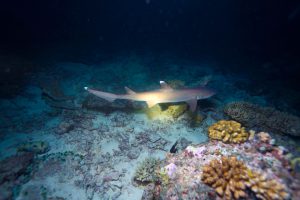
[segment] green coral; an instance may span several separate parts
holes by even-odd
[[[291,161],[291,165],[294,170],[298,167],[296,166],[300,166],[300,157],[295,157],[297,158],[293,158]]]
[[[139,184],[147,184],[152,182],[156,182],[158,179],[158,177],[156,171],[160,163],[160,160],[155,158],[146,158],[137,168],[135,172],[133,180]]]
[[[168,174],[167,175],[167,170],[165,168],[161,168],[159,172],[158,171],[158,175],[159,181],[160,181],[162,185],[168,185],[170,180],[170,178]]]
[[[48,142],[40,141],[35,141],[33,142],[29,142],[21,144],[17,147],[17,151],[20,152],[32,152],[38,154],[42,154],[48,152],[50,150],[50,146],[49,146]]]

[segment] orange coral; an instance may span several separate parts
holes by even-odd
[[[213,160],[208,164],[203,167],[203,173],[201,178],[204,183],[214,188],[217,194],[227,200],[243,198],[247,197],[246,189],[250,189],[254,193],[258,199],[265,200],[283,200],[289,198],[289,194],[287,193],[284,185],[273,180],[269,180],[262,174],[253,171],[246,167],[246,165],[235,157],[222,157],[221,160]]]
[[[244,142],[248,139],[249,135],[249,134],[245,129],[244,127],[241,127],[241,124],[235,121],[229,120],[231,121],[221,120],[216,123],[210,126],[208,130],[210,139],[221,140],[224,142],[226,142],[239,143]]]
[[[260,141],[264,142],[265,143],[269,143],[270,139],[271,141],[271,135],[270,137],[269,133],[263,132],[259,132],[257,135]]]
[[[286,191],[286,189],[284,185],[280,183],[275,180],[267,180],[265,176],[262,174],[251,171],[252,170],[247,170],[247,174],[249,178],[246,182],[246,186],[250,188],[252,192],[254,192],[257,198],[263,200],[272,200],[274,199],[279,200],[283,200],[289,198],[289,194]]]
[[[217,160],[212,160],[208,165],[204,166],[203,170],[202,181],[208,185],[214,188],[219,196],[223,197],[228,200],[233,199],[238,199],[242,197],[246,197],[245,188],[246,188],[245,181],[247,179],[246,166],[242,162],[237,160],[236,157],[221,157],[221,161]]]

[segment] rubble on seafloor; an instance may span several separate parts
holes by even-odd
[[[145,187],[143,199],[164,199],[168,200],[179,199],[258,199],[266,200],[279,199],[300,199],[300,174],[294,171],[291,165],[289,154],[282,146],[277,146],[268,133],[261,132],[257,134],[247,142],[239,144],[228,144],[221,141],[213,140],[207,143],[194,146],[189,146],[182,152],[178,154],[168,154],[165,160],[161,161],[160,166],[161,170],[157,172],[160,180],[152,183]],[[261,151],[261,147],[266,147],[266,151]],[[161,171],[166,172],[161,177]]]

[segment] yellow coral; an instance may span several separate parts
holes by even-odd
[[[249,169],[248,168],[247,173],[247,174],[249,178],[246,182],[246,186],[250,188],[252,192],[254,192],[257,198],[263,200],[272,200],[274,199],[279,200],[283,200],[289,198],[289,194],[286,191],[286,189],[284,185],[280,183],[273,179],[274,180],[267,180],[267,178],[262,174],[255,172],[254,172]]]
[[[300,157],[295,157],[297,158],[293,158],[291,161],[291,165],[293,169],[296,169],[297,165],[300,165]]]
[[[212,160],[208,165],[204,166],[203,170],[202,181],[208,185],[214,188],[218,195],[222,197],[227,200],[234,199],[238,199],[246,196],[245,189],[246,188],[245,181],[247,179],[246,166],[242,162],[237,160],[236,157],[221,157],[221,161],[217,160]]]
[[[214,188],[217,194],[227,200],[232,199],[236,199],[248,197],[247,196],[246,192],[248,188],[253,192],[258,199],[265,200],[274,200],[272,199],[281,200],[288,199],[289,195],[286,191],[285,186],[275,180],[269,180],[262,174],[253,171],[246,167],[246,165],[242,162],[237,160],[236,157],[222,157],[221,160],[213,160],[209,163],[203,167],[203,173],[201,178],[204,183]]]
[[[156,105],[150,108],[146,111],[147,116],[151,119],[175,119],[182,115],[187,109],[188,108],[187,104],[183,103],[182,104],[170,105],[166,108],[168,109],[163,110],[159,104]]]
[[[201,125],[201,124],[205,118],[205,116],[199,113],[195,113],[189,112],[189,115],[191,119],[191,126],[196,127],[200,125]]]
[[[166,169],[165,168],[161,168],[160,170],[156,172],[158,177],[161,182],[161,184],[166,185],[168,185],[170,180],[169,174],[168,176]]]
[[[229,120],[231,121],[221,120],[220,121],[210,126],[208,130],[209,134],[210,139],[221,140],[224,142],[237,143],[245,142],[248,139],[249,135],[249,134],[245,129],[244,127],[241,127],[241,124],[235,121]]]

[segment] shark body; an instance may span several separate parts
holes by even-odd
[[[195,88],[187,89],[174,89],[169,86],[166,82],[160,80],[161,89],[156,90],[137,93],[127,87],[125,87],[127,94],[116,94],[104,92],[92,89],[85,87],[85,90],[99,97],[111,102],[117,99],[124,99],[136,101],[143,101],[147,103],[148,107],[151,107],[157,104],[162,103],[171,103],[184,102],[188,103],[189,107],[191,111],[195,111],[197,106],[197,100],[204,99],[208,98],[214,95],[216,93],[214,91],[203,86]]]

